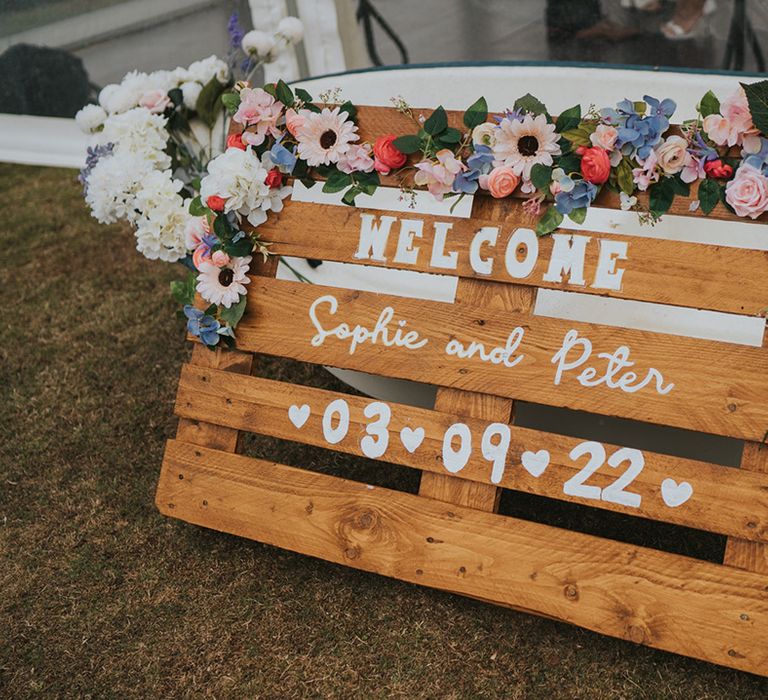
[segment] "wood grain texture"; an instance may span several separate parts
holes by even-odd
[[[768,541],[768,474],[732,468],[644,451],[645,467],[626,490],[641,495],[641,507],[635,508],[606,501],[571,497],[565,493],[562,485],[584,466],[584,457],[575,463],[568,455],[584,440],[511,425],[511,439],[504,472],[498,487],[526,492],[654,520],[663,521],[755,541]],[[196,420],[217,422],[224,426],[362,456],[361,441],[371,420],[362,412],[374,399],[251,377],[233,376],[229,373],[186,365],[182,370],[176,405],[177,415]],[[435,411],[388,402],[392,414],[388,427],[388,447],[380,460],[422,470],[427,475],[450,479],[442,492],[430,497],[446,501],[461,490],[454,485],[464,483],[467,492],[474,495],[462,505],[492,511],[498,489],[490,481],[491,463],[483,458],[479,445],[488,423],[509,421],[509,405],[500,406],[483,394],[457,392],[457,403],[447,389]],[[473,450],[466,466],[454,476],[447,473],[442,463],[443,437],[447,428],[458,421],[467,424],[473,437]],[[321,419],[327,406],[337,398],[346,401],[350,410],[350,427],[347,436],[332,447],[324,438]],[[661,482],[667,478],[692,484],[694,494],[685,504],[672,508],[665,506],[660,494]],[[521,466],[522,452],[546,449],[550,456],[549,466],[540,476],[534,477]],[[605,489],[626,469],[626,462],[616,469],[604,464],[586,483]],[[412,454],[399,439],[402,428],[424,429],[424,441]],[[288,408],[307,404],[310,412],[306,423],[299,429],[289,420]],[[620,446],[605,444],[607,456],[613,454]],[[493,498],[482,491],[493,491]]]
[[[402,214],[337,206],[291,202],[278,214],[259,227],[261,237],[273,243],[271,250],[277,254],[320,259],[481,279],[688,307],[751,315],[760,315],[767,305],[763,281],[768,275],[768,258],[764,252],[725,247],[619,235],[592,231],[564,231],[560,233],[591,237],[586,249],[584,272],[585,285],[567,284],[568,274],[561,283],[543,280],[552,255],[553,237],[538,239],[539,252],[536,265],[526,279],[511,278],[504,263],[509,239],[518,228],[535,228],[535,222],[523,211],[521,201],[511,201],[511,214],[502,221],[492,218],[480,219],[474,211],[472,219],[458,219],[409,213]],[[398,221],[392,225],[385,250],[385,260],[357,257],[362,215],[374,215],[378,224],[384,215],[424,221],[423,234],[413,242],[419,252],[416,265],[395,261],[400,227]],[[627,245],[627,259],[616,261],[617,268],[624,270],[619,291],[593,287],[601,242],[616,241]],[[490,275],[477,274],[470,263],[469,249],[475,235],[482,227],[497,227],[500,231],[495,246],[483,245],[481,257],[494,260]],[[444,250],[458,253],[456,270],[431,265],[432,246],[435,238],[434,222],[448,222],[452,224]],[[517,257],[526,259],[527,249],[523,246]],[[479,205],[484,198],[477,197],[474,202]]]
[[[760,441],[768,429],[768,356],[764,349],[562,320],[467,305],[415,300],[358,291],[254,278],[249,292],[247,313],[237,330],[240,349],[431,383],[437,385],[560,406]],[[574,372],[564,375],[559,385],[554,384],[555,366],[551,361],[570,329],[593,342],[593,356],[584,366],[592,363],[601,377],[607,365],[597,353],[613,353],[619,346],[628,346],[637,377],[643,378],[650,367],[656,368],[675,388],[665,395],[657,394],[654,383],[633,394],[604,385],[584,386],[576,380]],[[339,310],[333,315],[326,306],[316,312],[327,330],[342,322],[373,328],[383,309],[390,305],[395,311],[395,320],[403,319],[430,342],[416,351],[364,342],[350,355],[348,341],[329,337],[319,347],[309,344],[316,331],[307,311],[317,298],[331,294],[338,300]],[[447,341],[457,339],[466,345],[475,340],[484,342],[487,349],[505,345],[509,334],[518,326],[525,329],[520,351],[525,357],[514,367],[445,355]]]
[[[765,577],[756,574],[433,500],[170,440],[167,446],[157,496],[159,511],[182,520],[361,569],[550,616],[609,635],[755,673],[768,673],[768,594]]]

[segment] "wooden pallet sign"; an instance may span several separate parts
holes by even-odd
[[[198,344],[181,372],[175,411],[180,418],[177,437],[167,442],[156,502],[165,515],[323,559],[566,621],[601,633],[758,674],[768,675],[768,458],[768,352],[762,343],[761,310],[768,304],[764,284],[768,271],[766,252],[741,244],[727,246],[593,225],[537,239],[520,202],[477,195],[452,211],[419,196],[413,209],[384,187],[366,205],[348,207],[297,185],[291,202],[259,229],[275,254],[445,275],[455,280],[454,299],[437,301],[277,279],[275,257],[252,277],[245,316],[237,330],[238,351],[209,351]],[[501,490],[506,488],[727,536],[722,565],[498,514]],[[744,439],[740,469],[522,427],[516,423],[515,402],[520,400]],[[375,459],[422,471],[419,494],[395,491],[238,454],[238,437],[243,430]],[[438,385],[433,410],[251,376],[258,353]],[[672,322],[663,330],[605,322],[593,302],[637,305]],[[722,319],[745,334],[724,339],[674,326],[679,315]],[[360,123],[367,136],[398,131],[396,111],[361,107]],[[544,313],[538,306],[553,295],[598,311],[589,321]],[[721,214],[722,224],[753,233],[765,227]],[[618,213],[603,199],[601,214]],[[698,217],[683,206],[674,215]]]

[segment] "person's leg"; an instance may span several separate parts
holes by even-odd
[[[661,27],[662,32],[670,38],[678,38],[682,35],[690,35],[705,14],[712,12],[715,8],[715,4],[714,0],[678,0],[674,14],[670,21]]]

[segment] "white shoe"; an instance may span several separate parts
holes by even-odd
[[[674,41],[691,39],[705,35],[708,31],[708,18],[717,8],[716,0],[706,0],[702,10],[702,15],[696,23],[687,32],[679,25],[675,22],[671,20],[661,26],[660,31],[666,38]]]

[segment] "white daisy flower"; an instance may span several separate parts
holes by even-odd
[[[227,308],[238,302],[241,294],[246,294],[247,290],[245,286],[251,282],[247,275],[252,256],[231,258],[228,264],[222,267],[217,266],[211,262],[205,262],[200,264],[199,272],[196,289],[203,299],[210,303],[222,305]]]
[[[504,117],[495,133],[495,141],[493,148],[495,159],[494,164],[510,167],[518,175],[529,181],[533,164],[553,165],[553,156],[561,154],[561,150],[558,144],[559,136],[555,131],[555,125],[547,122],[545,115],[541,114],[534,118],[529,114],[521,121]]]
[[[303,124],[297,129],[298,153],[311,166],[325,165],[338,162],[341,157],[348,151],[351,143],[358,140],[357,127],[348,117],[347,112],[341,112],[339,106],[331,110],[327,107],[318,113],[302,109],[300,113],[304,120]]]

